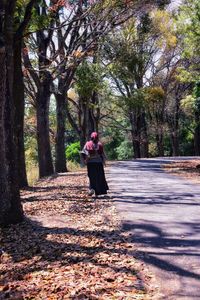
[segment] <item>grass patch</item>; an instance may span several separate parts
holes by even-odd
[[[28,183],[30,186],[34,185],[37,181],[39,177],[39,170],[37,165],[28,165],[27,168],[27,177]]]
[[[79,163],[72,161],[67,161],[67,167],[68,171],[75,172],[76,171],[80,171],[82,169]]]

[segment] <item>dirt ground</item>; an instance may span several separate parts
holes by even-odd
[[[26,299],[47,300],[78,299],[85,300],[90,299],[111,300],[148,299],[155,299],[156,292],[153,277],[144,264],[137,259],[137,249],[120,227],[120,221],[117,216],[111,197],[92,198],[87,195],[87,186],[86,171],[56,175],[43,179],[33,186],[21,192],[25,215],[25,219],[23,223],[5,228],[0,231],[0,299],[11,299],[15,300]]]

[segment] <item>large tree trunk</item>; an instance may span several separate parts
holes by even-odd
[[[36,112],[37,116],[37,140],[38,148],[39,170],[39,176],[40,178],[46,176],[52,175],[54,173],[53,166],[51,151],[50,143],[49,130],[49,114],[50,94],[51,96],[50,89],[50,80],[47,75],[47,78],[44,78],[43,83],[41,83],[40,90],[37,96]]]
[[[56,105],[57,121],[57,125],[56,144],[56,155],[55,168],[56,172],[67,172],[66,162],[65,145],[65,134],[66,114],[66,94],[65,92],[62,94],[56,94]]]
[[[5,52],[5,47],[3,46],[1,47],[0,48],[0,158],[1,156],[0,163],[0,226],[5,225],[6,223],[6,217],[7,213],[10,209],[9,192],[9,188],[7,178],[6,158],[5,143],[5,138],[4,117],[4,113],[6,97],[6,73]],[[0,34],[2,35],[2,31]]]
[[[15,41],[14,48],[14,66],[15,64],[14,73],[13,91],[14,109],[15,107],[14,116],[14,124],[15,122],[14,131],[14,136],[16,147],[17,164],[18,178],[19,186],[20,188],[24,187],[28,185],[26,171],[25,159],[24,138],[24,108],[25,104],[24,95],[24,86],[22,68],[22,60],[21,56],[22,42],[22,40]]]
[[[1,50],[4,48],[5,52],[1,51],[1,63],[0,69],[3,73],[0,79],[1,85],[1,89],[0,93],[2,98],[1,101],[0,100],[2,109],[5,101],[4,113],[1,116],[2,133],[1,148],[2,155],[1,159],[2,163],[1,170],[1,180],[3,176],[5,178],[5,182],[3,185],[5,188],[5,192],[3,193],[6,198],[2,198],[2,194],[0,195],[1,199],[0,204],[0,218],[0,222],[1,226],[9,224],[14,223],[20,222],[23,218],[23,212],[20,200],[19,187],[18,187],[16,167],[16,150],[14,142],[13,125],[13,78],[13,73],[14,69],[13,64],[13,18],[15,3],[15,1],[8,1],[6,4],[5,20],[4,24],[5,28],[4,30],[5,36],[5,48],[1,44]],[[1,37],[3,37],[2,32],[3,27],[2,22],[2,14],[0,20],[0,25]],[[2,12],[2,2],[0,5],[1,14]],[[5,164],[6,166],[6,173],[5,170]]]

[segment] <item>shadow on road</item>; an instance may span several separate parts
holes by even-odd
[[[172,300],[185,299],[189,300],[200,299],[200,270],[199,266],[200,250],[200,221],[199,217],[200,197],[200,189],[198,185],[194,185],[188,181],[184,179],[165,172],[161,167],[162,164],[170,163],[175,160],[179,161],[189,159],[181,157],[177,158],[142,159],[118,162],[112,166],[108,175],[110,182],[113,198],[122,219],[122,230],[128,233],[132,242],[138,246],[138,256],[140,260],[149,265],[159,282],[159,286],[164,296],[168,295],[172,298],[162,298]]]
[[[130,233],[130,237],[133,243],[137,244],[144,247],[146,246],[150,249],[148,252],[144,251],[138,251],[138,254],[141,260],[148,264],[156,267],[165,271],[175,273],[182,277],[187,277],[194,278],[200,280],[200,275],[190,270],[185,269],[177,264],[173,264],[164,257],[169,258],[169,255],[176,257],[184,256],[189,257],[191,256],[199,259],[200,254],[197,250],[196,252],[194,247],[200,247],[200,240],[192,239],[190,234],[189,239],[175,238],[170,238],[166,236],[158,226],[154,226],[151,224],[135,224],[131,222],[126,222],[122,224],[122,230],[126,231]],[[190,231],[193,230],[194,234],[200,230],[200,223],[183,223],[182,226],[188,226]],[[159,249],[163,249],[163,251],[159,251]]]

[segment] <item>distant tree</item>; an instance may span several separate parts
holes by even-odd
[[[124,108],[125,113],[130,122],[133,148],[135,158],[148,156],[148,139],[146,114],[144,104],[144,97],[145,77],[146,73],[150,66],[152,58],[155,53],[155,49],[154,46],[155,42],[153,37],[150,33],[151,27],[151,20],[148,14],[144,14],[138,19],[130,20],[124,27],[122,26],[121,31],[116,32],[115,36],[108,39],[105,48],[105,56],[108,61],[110,61],[109,66],[110,74],[115,88],[121,96],[119,98],[119,106]]]

